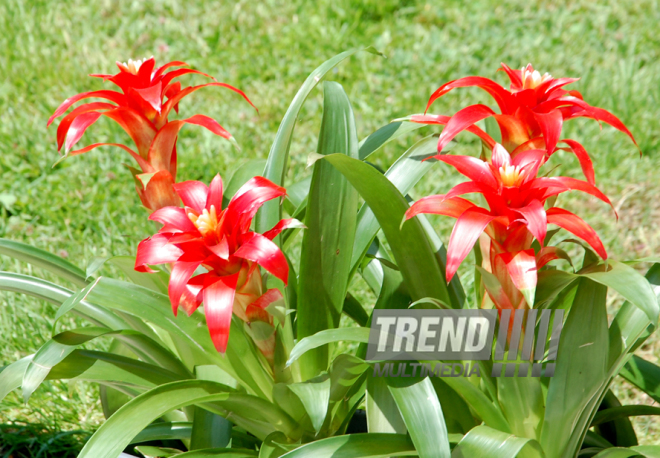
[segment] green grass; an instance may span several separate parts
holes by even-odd
[[[477,73],[504,81],[502,73],[494,74],[501,61],[517,68],[529,62],[555,76],[581,76],[576,86],[590,103],[613,111],[631,128],[645,155],[641,159],[626,136],[589,120],[570,121],[564,135],[581,141],[594,156],[597,181],[619,210],[618,223],[605,205],[580,195],[562,197],[562,203],[582,215],[598,230],[613,259],[627,259],[659,253],[660,182],[656,171],[660,162],[660,89],[657,76],[660,72],[660,10],[655,0],[629,2],[584,0],[546,2],[525,0],[453,2],[374,0],[263,1],[259,2],[70,0],[66,2],[39,0],[3,0],[0,9],[0,236],[27,242],[62,255],[82,267],[96,256],[132,254],[138,242],[153,231],[135,194],[130,175],[121,164],[130,160],[123,152],[107,148],[69,159],[56,167],[55,128],[45,129],[47,117],[67,96],[104,86],[86,74],[114,72],[114,61],[155,55],[159,62],[180,59],[246,91],[260,110],[258,115],[235,94],[215,88],[204,89],[181,103],[182,116],[202,112],[219,120],[237,139],[243,149],[239,154],[228,143],[196,127],[185,127],[179,139],[180,179],[210,180],[217,172],[228,178],[236,167],[248,159],[264,158],[290,101],[307,74],[325,59],[353,46],[375,45],[388,59],[362,53],[343,64],[330,76],[344,85],[354,106],[361,138],[396,117],[423,111],[428,97],[443,81]],[[14,395],[0,406],[0,423],[24,420],[42,422],[65,429],[94,429],[102,419],[94,387],[53,383],[38,392],[27,407]],[[53,306],[7,293],[0,293],[0,366],[34,351],[52,334]],[[289,182],[310,173],[304,167],[308,153],[315,150],[322,99],[318,90],[303,109],[291,148],[293,168]],[[450,114],[469,103],[490,102],[482,91],[466,89],[456,91],[434,104],[433,112]],[[439,164],[415,190],[414,196],[445,191],[460,178]],[[129,140],[117,127],[101,119],[83,138],[83,143]],[[385,167],[415,139],[434,130],[426,128],[420,133],[388,146],[374,161]],[[635,420],[642,441],[657,441],[657,427]],[[578,176],[575,159],[557,155],[561,173]],[[469,135],[460,135],[459,151],[473,155],[477,145]],[[2,258],[0,269],[30,273],[30,267]],[[452,221],[434,218],[442,239],[447,240]],[[643,350],[653,361],[658,356],[657,344]],[[631,394],[622,384],[616,391],[627,401]],[[189,83],[202,81],[190,76]]]
[[[82,447],[80,442],[88,437],[89,433],[80,430],[64,431],[51,430],[46,425],[16,424],[14,425],[0,425],[0,457],[5,458],[75,458]]]

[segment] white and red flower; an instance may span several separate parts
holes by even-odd
[[[150,219],[164,224],[157,234],[141,242],[138,246],[135,269],[144,272],[152,271],[149,265],[173,263],[169,285],[169,296],[175,315],[179,305],[190,315],[203,303],[208,327],[216,349],[221,352],[226,351],[232,314],[247,322],[264,320],[272,325],[272,317],[264,308],[282,297],[278,289],[263,290],[260,267],[287,285],[289,269],[285,256],[272,239],[286,228],[303,227],[296,219],[284,219],[263,235],[250,230],[251,222],[263,202],[285,196],[285,189],[261,177],[255,177],[242,186],[223,210],[223,182],[218,174],[208,187],[199,181],[188,181],[175,184],[174,189],[185,207],[164,207],[151,214]],[[207,272],[195,274],[201,266]]]
[[[537,270],[549,262],[566,256],[559,248],[544,246],[548,224],[554,224],[583,239],[604,259],[608,257],[604,247],[595,231],[578,216],[566,210],[556,207],[545,209],[545,203],[551,197],[567,191],[574,190],[585,192],[611,205],[609,199],[597,188],[588,182],[566,177],[537,177],[538,170],[546,161],[545,150],[527,150],[513,158],[502,145],[496,143],[489,162],[469,156],[449,155],[437,155],[436,159],[451,165],[471,180],[457,185],[446,194],[429,196],[420,199],[411,206],[404,217],[409,219],[421,213],[429,213],[449,216],[457,219],[448,243],[446,277],[448,283],[483,232],[488,235],[490,241],[489,266],[500,283],[500,289],[487,285],[487,290],[498,308],[519,308],[533,305],[533,295],[537,282]],[[459,196],[470,193],[483,194],[489,208],[483,208]],[[532,246],[535,238],[542,248],[536,254]]]

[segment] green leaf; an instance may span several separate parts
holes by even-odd
[[[372,53],[378,53],[373,47],[361,49],[354,49],[346,51],[326,61],[312,72],[307,78],[295,96],[283,118],[268,156],[267,162],[263,173],[264,177],[279,185],[283,185],[286,172],[288,159],[292,136],[299,113],[305,101],[311,92],[327,73],[348,57],[362,50]],[[277,202],[272,201],[265,204],[257,214],[256,227],[258,232],[265,232],[274,226],[281,218],[280,207]]]
[[[621,416],[609,421],[605,421],[599,424],[595,431],[607,441],[618,446],[628,447],[638,445],[638,440],[633,426],[629,418],[625,416]],[[621,403],[612,391],[608,390],[599,407],[599,413],[608,409],[621,407]],[[592,425],[594,424],[595,416],[592,420]]]
[[[350,354],[343,353],[337,356],[333,361],[330,370],[330,381],[331,381],[328,411],[331,416],[332,421],[329,425],[329,430],[333,433],[341,428],[344,423],[350,420],[349,416],[353,416],[355,404],[359,404],[364,394],[364,384],[370,365],[363,360]]]
[[[366,138],[361,141],[359,147],[359,159],[364,160],[380,149],[386,144],[408,133],[427,126],[423,124],[406,121],[394,121],[380,128]]]
[[[273,430],[282,430],[289,438],[300,434],[296,424],[285,412],[268,402],[255,396],[237,393],[229,387],[213,382],[201,380],[188,380],[159,386],[135,398],[120,409],[100,427],[85,445],[78,458],[116,458],[138,433],[163,414],[190,405],[214,402],[220,404],[224,409],[234,412],[237,417],[241,416],[267,422],[272,425]]]
[[[59,319],[70,311],[76,308],[81,302],[85,300],[88,293],[94,287],[98,280],[96,280],[77,292],[69,296],[61,305],[58,309],[55,316],[55,321],[56,323]]]
[[[546,401],[546,410],[541,435],[541,443],[545,452],[552,457],[559,456],[563,453],[571,453],[572,449],[569,445],[575,424],[582,412],[593,399],[598,397],[602,381],[606,379],[608,360],[607,350],[609,342],[606,303],[607,288],[583,276],[579,281],[578,288],[560,338],[554,377],[550,379]]]
[[[61,305],[74,296],[74,293],[67,289],[53,283],[37,278],[25,275],[6,272],[0,272],[0,290],[10,291],[29,295],[56,305]],[[105,326],[109,328],[125,328],[129,327],[127,323],[116,315],[104,308],[80,299],[76,308],[78,314],[93,324],[99,326]]]
[[[369,432],[378,433],[392,433],[405,434],[407,431],[406,425],[384,378],[369,376],[367,379],[367,395],[366,408],[368,428]]]
[[[284,202],[285,210],[292,216],[298,218],[301,213],[306,207],[307,198],[311,184],[311,176],[299,181],[291,185],[287,186],[287,195]],[[301,216],[305,216],[303,212]]]
[[[414,379],[388,378],[387,382],[391,393],[400,411],[407,428],[420,457],[425,458],[450,458],[450,450],[447,430],[440,403],[430,380],[425,378],[415,383],[410,381]]]
[[[129,387],[132,389],[122,391],[130,395],[135,393],[137,389],[143,389],[180,380],[181,377],[160,367],[130,358],[106,352],[83,350],[75,350],[56,365],[52,367],[45,380],[59,380],[74,379],[92,381],[114,387]]]
[[[500,377],[496,379],[498,401],[514,435],[525,437],[538,438],[545,411],[544,400],[541,381],[534,377]]]
[[[106,336],[115,337],[123,340],[142,358],[154,363],[158,363],[165,369],[172,371],[173,375],[178,374],[180,378],[188,378],[192,376],[181,362],[175,358],[172,354],[152,340],[138,332],[130,330],[122,330],[116,331],[105,328],[89,327],[63,332],[55,336],[40,348],[30,363],[23,378],[22,385],[24,399],[26,403],[32,394],[46,378],[52,367],[58,364],[74,351],[78,347],[99,337]],[[176,375],[173,380],[177,379]]]
[[[229,201],[244,184],[255,176],[260,176],[263,172],[267,161],[263,159],[255,159],[247,162],[238,167],[234,172],[228,182],[225,183],[223,195],[223,208],[225,208]]]
[[[109,259],[108,262],[119,269],[130,281],[138,285],[164,294],[168,294],[169,274],[158,269],[155,273],[149,273],[139,272],[135,270],[135,256],[116,256]]]
[[[300,400],[304,407],[312,423],[314,430],[318,433],[322,427],[327,414],[330,397],[330,390],[331,382],[328,375],[324,374],[304,382],[289,384],[288,387]]]
[[[130,400],[133,396],[104,384],[101,383],[99,387],[99,395],[104,416],[106,420],[115,412]],[[110,353],[121,356],[130,357],[134,355],[129,348],[117,340],[113,340],[110,345],[107,351]]]
[[[643,456],[649,458],[660,458],[660,446],[656,445],[644,445],[640,446],[636,446],[631,448]]]
[[[534,308],[546,308],[562,291],[579,278],[575,275],[568,272],[557,270],[543,270],[538,273],[538,281],[536,291]]]
[[[0,402],[11,392],[20,387],[26,370],[34,355],[29,355],[2,368],[0,372]]]
[[[634,354],[632,358],[621,371],[620,375],[652,397],[656,402],[660,402],[660,367]]]
[[[590,430],[586,432],[582,446],[582,449],[587,448],[595,448],[600,449],[613,447],[615,446],[600,435],[593,431]],[[597,449],[594,453],[598,453]]]
[[[214,449],[227,447],[231,439],[232,427],[231,422],[221,416],[204,409],[198,406],[194,406],[193,426],[190,445],[190,450]],[[222,370],[216,366],[197,366],[195,369],[196,378],[200,380],[208,380],[223,383],[222,381],[216,380],[218,376],[217,372]]]
[[[374,213],[388,241],[411,296],[415,300],[427,297],[433,297],[447,303],[451,303],[443,272],[423,228],[417,219],[413,218],[400,228],[400,224],[408,207],[406,200],[391,182],[373,167],[358,160],[337,153],[323,158],[345,175],[364,199]]]
[[[632,352],[642,344],[650,336],[649,331],[656,327],[641,309],[627,301],[623,305],[616,314],[609,329],[609,346],[608,371],[605,378],[600,381],[600,385],[596,395],[591,398],[575,424],[573,433],[570,442],[570,449],[576,452],[582,443],[588,428],[598,408],[607,402],[607,392],[614,378],[630,358]],[[660,293],[657,287],[660,282],[660,265],[656,264],[649,269],[646,276],[647,280],[656,287],[656,292]],[[591,270],[600,268],[596,266]]]
[[[192,422],[158,422],[150,425],[145,428],[138,434],[134,437],[131,443],[136,443],[160,440],[186,440],[190,439],[192,431]]]
[[[177,449],[149,446],[143,446],[145,445],[135,447],[135,451],[139,452],[141,454],[146,458],[167,458],[180,455],[182,451]]]
[[[363,277],[369,277],[366,275],[378,273],[376,274],[382,278],[378,294],[378,298],[373,310],[386,309],[404,309],[408,307],[411,301],[401,274],[398,270],[394,270],[379,262],[372,262],[367,265],[367,268],[362,270]],[[363,342],[360,346],[357,353],[358,356],[365,358],[367,353],[367,342]],[[370,316],[368,326],[372,325]]]
[[[231,437],[231,423],[221,416],[206,410],[196,405],[194,409],[193,426],[190,448],[192,450],[199,450],[212,448],[225,447],[227,446]]]
[[[289,451],[296,448],[299,445],[293,444],[289,444],[285,435],[280,432],[274,432],[267,437],[262,443],[259,450],[259,458],[278,458]]]
[[[429,136],[418,142],[405,152],[388,170],[385,175],[398,190],[405,195],[437,161],[433,160],[423,161],[421,160],[437,153],[437,136]],[[366,203],[360,208],[351,262],[351,272],[354,273],[363,259],[380,228],[378,221],[370,206]]]
[[[343,313],[344,313],[355,321],[358,325],[362,326],[366,326],[369,320],[369,316],[358,300],[349,292],[346,297],[343,307]]]
[[[635,446],[628,449],[619,447],[606,449],[594,456],[594,458],[629,458],[633,457],[635,458],[639,457],[646,458],[656,458],[660,457],[660,446],[646,445],[648,446]]]
[[[417,456],[417,452],[409,438],[404,435],[375,433],[367,434],[353,434],[333,437],[313,442],[302,446],[282,456],[282,458],[382,458],[401,456]]]
[[[446,377],[441,380],[448,385],[473,409],[477,416],[483,420],[486,424],[501,431],[510,432],[511,428],[498,405],[497,405],[480,389],[471,383],[470,379],[463,377]],[[424,363],[436,364],[440,361],[424,361]]]
[[[600,424],[615,420],[619,418],[637,416],[643,416],[660,415],[660,407],[649,406],[645,405],[628,405],[624,406],[614,407],[599,411],[595,416],[591,424],[593,426],[600,425]]]
[[[358,202],[358,194],[343,175],[326,162],[316,162],[308,198],[304,234],[301,248],[297,303],[297,337],[304,338],[326,329],[337,327],[348,287],[350,263],[356,225]],[[324,108],[317,152],[322,155],[336,153],[357,158],[357,137],[354,117],[350,103],[341,85],[327,81],[324,85]],[[300,362],[300,369],[303,380],[311,378],[328,369],[331,346],[323,346],[306,355]]]
[[[409,308],[420,309],[453,309],[450,305],[443,302],[437,299],[433,298],[423,298],[410,304]]]
[[[192,451],[177,455],[177,458],[211,458],[215,457],[230,458],[249,458],[258,456],[257,452],[248,450],[238,449],[208,449],[204,450]]]
[[[56,255],[23,243],[11,240],[0,238],[0,253],[8,256],[28,263],[36,267],[42,268],[52,273],[61,278],[81,287],[87,285],[86,275],[84,271],[76,266]]]
[[[302,339],[296,344],[290,354],[287,366],[289,366],[307,352],[313,349],[329,343],[343,341],[347,341],[369,343],[369,337],[370,329],[366,327],[350,327],[346,328],[327,329]]]
[[[458,443],[465,433],[481,423],[475,417],[469,406],[459,394],[452,388],[444,382],[444,378],[439,377],[430,378],[441,405],[449,434],[449,439],[450,443]]]
[[[536,457],[541,458],[545,457],[539,445],[534,439],[518,437],[491,428],[487,426],[477,426],[466,434],[454,449],[451,456],[453,458],[515,458],[524,448],[526,453],[524,456],[528,458]]]
[[[86,279],[88,279],[94,275],[107,261],[110,257],[94,257],[88,264],[85,270]]]
[[[224,356],[219,354],[213,346],[202,313],[194,313],[190,318],[180,313],[177,318],[172,314],[170,301],[167,296],[136,285],[106,278],[101,278],[87,296],[89,302],[136,316],[157,326],[179,342],[177,349],[182,360],[186,361],[195,365],[216,364],[251,390],[265,399],[269,399],[272,392],[272,378],[265,371],[259,360],[254,346],[244,334],[242,322],[232,320],[228,348]],[[193,361],[188,361],[186,353],[182,352],[187,352]]]
[[[643,311],[654,325],[657,325],[660,309],[657,298],[648,281],[633,268],[623,263],[611,260],[607,262],[611,269],[606,272],[599,272],[583,273],[584,276],[613,289],[630,302]]]
[[[627,458],[634,457],[634,458],[643,457],[639,453],[632,449],[618,448],[609,448],[602,451],[594,456],[594,458]]]

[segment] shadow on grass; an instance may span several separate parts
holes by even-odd
[[[53,431],[44,425],[15,423],[13,424],[0,425],[0,458],[75,458],[91,434],[85,431]]]

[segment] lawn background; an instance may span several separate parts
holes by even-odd
[[[597,182],[619,211],[619,222],[605,205],[581,195],[562,196],[561,203],[590,222],[600,234],[613,259],[628,259],[660,253],[660,181],[659,166],[660,64],[660,9],[657,1],[590,1],[473,0],[468,2],[371,0],[263,1],[153,1],[69,0],[65,2],[38,0],[3,0],[0,4],[0,237],[23,241],[61,255],[83,268],[96,256],[132,255],[138,242],[154,231],[137,199],[129,172],[120,164],[130,162],[125,152],[107,147],[65,161],[56,167],[55,125],[46,130],[46,119],[65,98],[79,92],[110,87],[87,73],[115,73],[114,61],[155,56],[159,63],[179,59],[245,91],[260,110],[258,115],[234,93],[218,88],[204,88],[180,104],[182,117],[202,112],[215,118],[236,137],[243,150],[239,153],[225,141],[193,125],[182,129],[179,142],[179,180],[196,179],[209,182],[218,171],[228,180],[233,170],[248,159],[265,158],[280,121],[303,79],[321,62],[350,47],[373,45],[387,56],[386,60],[364,52],[342,64],[329,78],[342,83],[351,98],[361,139],[393,118],[423,111],[429,95],[443,82],[473,73],[506,81],[503,73],[494,73],[501,61],[518,68],[531,61],[538,70],[560,76],[582,76],[575,86],[590,104],[611,110],[629,126],[645,155],[641,158],[625,135],[586,119],[568,122],[563,135],[582,142],[595,160]],[[0,404],[0,423],[15,421],[43,422],[53,428],[94,430],[102,419],[95,387],[79,384],[47,383],[25,407],[15,393]],[[0,367],[35,351],[53,332],[54,307],[43,302],[0,291]],[[301,114],[291,149],[293,167],[289,183],[309,174],[304,165],[309,152],[314,152],[322,103],[321,91],[314,91]],[[478,89],[460,89],[439,100],[430,111],[449,115],[469,103],[493,103]],[[437,165],[411,194],[418,196],[445,191],[461,179],[447,167]],[[108,120],[101,120],[89,130],[79,145],[100,141],[129,142],[128,137]],[[433,132],[430,127],[386,147],[373,161],[384,168],[418,138]],[[659,441],[658,425],[641,416],[634,423],[642,444]],[[557,154],[558,173],[579,177],[579,169],[573,157]],[[467,134],[461,134],[456,152],[475,155],[478,144]],[[0,257],[0,269],[31,274],[31,267]],[[642,397],[631,398],[626,385],[618,384],[616,391],[623,402],[652,402]],[[438,217],[434,221],[442,239],[447,241],[452,222]],[[659,346],[652,342],[640,351],[656,363]],[[358,282],[353,288],[367,303],[372,299]],[[201,84],[203,77],[182,77],[184,84]]]

